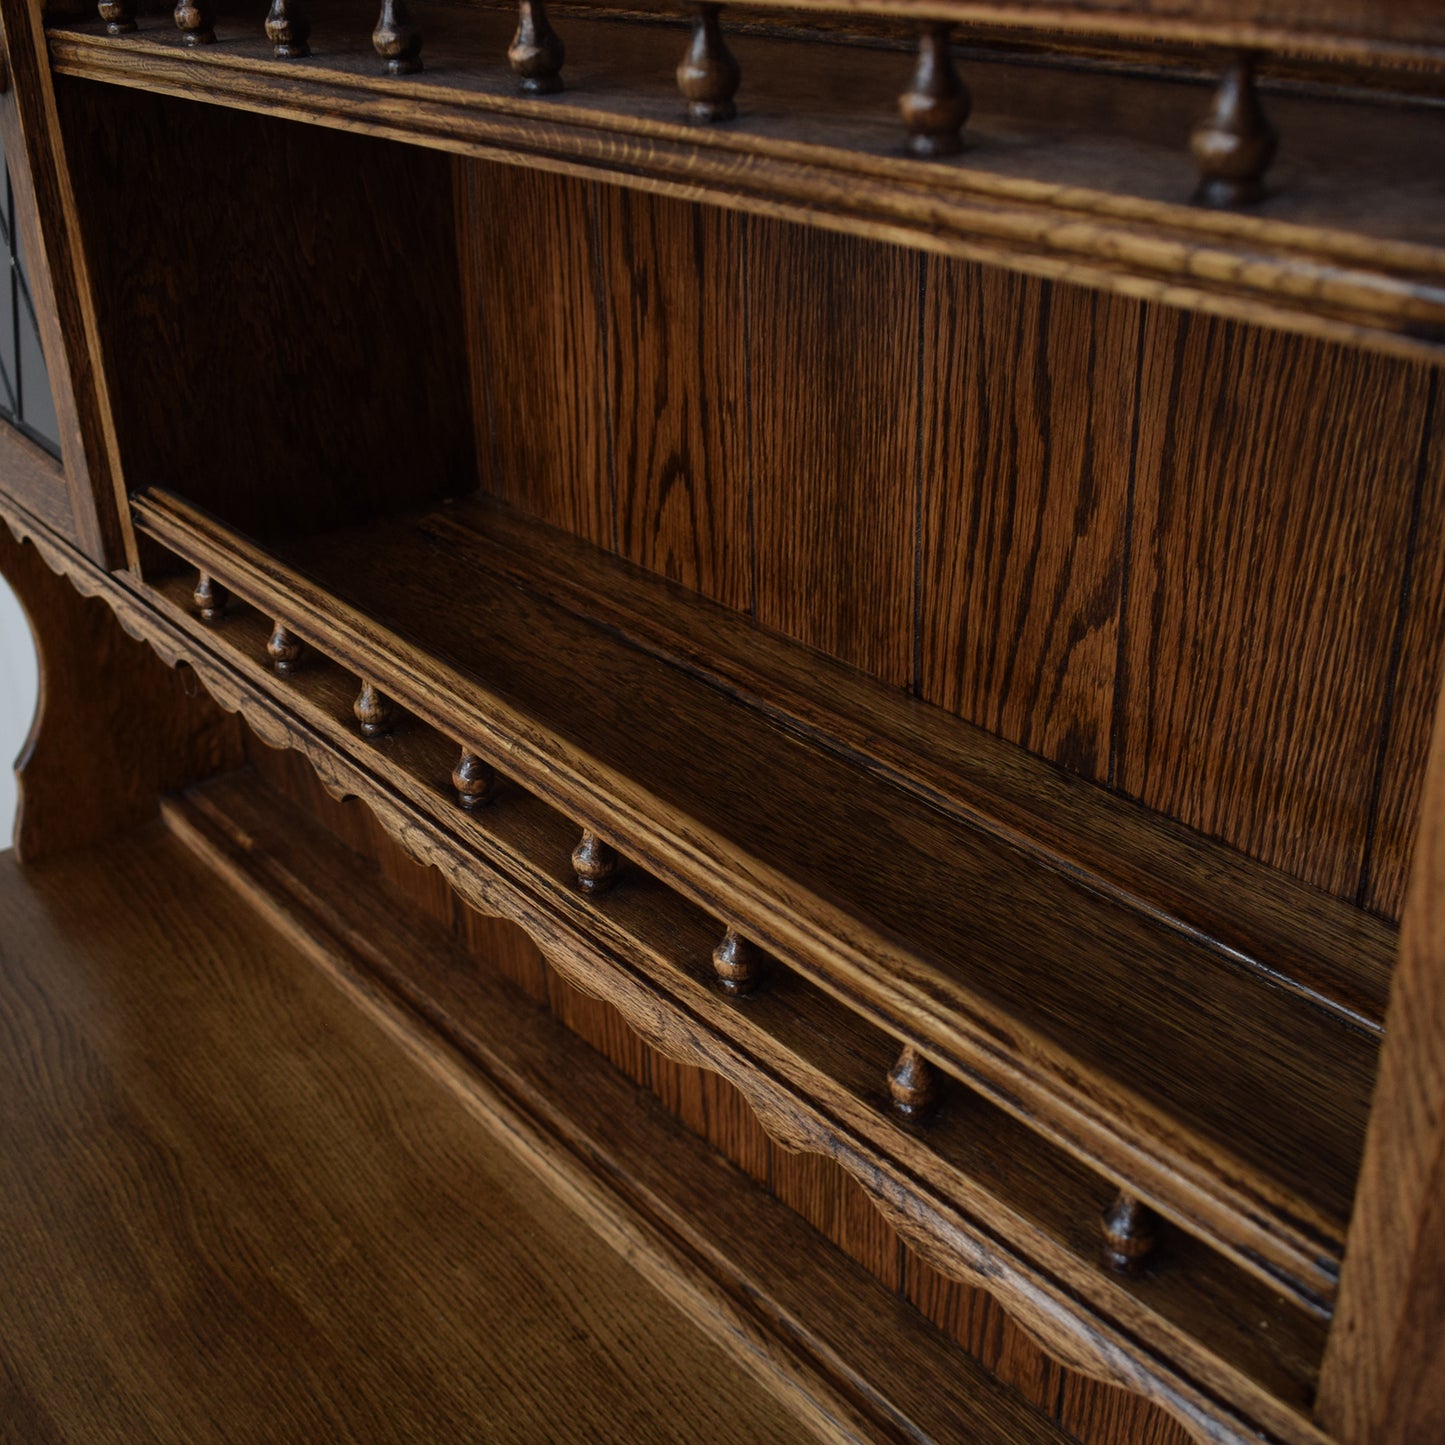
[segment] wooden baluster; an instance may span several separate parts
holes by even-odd
[[[895,1111],[906,1119],[917,1121],[926,1118],[936,1106],[938,1099],[938,1084],[934,1067],[911,1045],[904,1045],[897,1061],[888,1074],[887,1081],[892,1105]]]
[[[1102,1219],[1106,1263],[1116,1272],[1127,1275],[1138,1273],[1156,1246],[1156,1216],[1147,1206],[1126,1191],[1121,1191]]]
[[[98,11],[101,19],[106,22],[107,35],[116,36],[137,30],[134,0],[100,0]]]
[[[734,98],[740,82],[740,67],[724,41],[719,19],[721,7],[718,3],[703,3],[693,7],[691,43],[676,71],[679,89],[688,102],[688,117],[695,122],[712,123],[728,121],[737,116]]]
[[[267,652],[275,672],[284,675],[292,674],[300,667],[305,648],[303,643],[278,620],[267,644]]]
[[[920,25],[918,58],[910,89],[899,97],[899,110],[909,133],[906,148],[910,155],[921,158],[937,158],[959,153],[962,149],[961,131],[971,111],[971,93],[955,69],[949,47],[952,24],[927,20]]]
[[[305,12],[303,0],[273,0],[265,22],[266,34],[273,44],[275,59],[301,59],[310,54],[309,45],[310,24]]]
[[[1223,75],[1209,113],[1191,133],[1191,148],[1202,175],[1195,200],[1214,207],[1229,207],[1254,203],[1264,194],[1263,177],[1277,150],[1277,137],[1261,108],[1255,82],[1255,61],[1252,55],[1241,53]]]
[[[396,75],[415,73],[423,68],[420,57],[421,35],[411,23],[405,0],[382,0],[379,18],[372,37],[375,51],[385,62],[385,73]]]
[[[763,979],[766,971],[766,957],[756,945],[741,937],[734,928],[728,927],[723,939],[713,950],[712,961],[718,985],[723,992],[734,997],[741,997],[751,994]]]
[[[451,780],[458,797],[459,806],[469,811],[482,807],[495,796],[499,786],[499,781],[495,770],[480,757],[463,746],[460,759],[451,774]]]
[[[192,596],[198,616],[207,623],[213,623],[221,619],[228,605],[229,595],[226,590],[205,572],[201,571],[198,575],[198,580]]]
[[[187,46],[214,43],[216,39],[214,28],[215,9],[213,0],[178,0],[174,12],[175,23],[181,32],[183,41]]]
[[[600,894],[612,886],[621,862],[615,850],[589,830],[584,830],[581,840],[570,856],[579,888],[590,894]]]
[[[353,710],[363,736],[369,739],[378,739],[391,731],[395,721],[396,711],[394,704],[367,679],[363,679]]]
[[[520,79],[520,89],[525,93],[537,95],[556,93],[564,88],[560,73],[565,60],[565,45],[548,22],[544,0],[519,0],[518,27],[508,52],[510,67]]]

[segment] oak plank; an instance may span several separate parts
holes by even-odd
[[[920,259],[903,251],[768,222],[755,222],[748,231],[747,290],[753,459],[755,615],[758,621],[898,686],[913,682],[915,508],[918,458]]]
[[[1271,865],[1339,896],[1353,898],[1360,888],[1385,715],[1385,701],[1416,486],[1428,378],[1421,368],[1160,308],[1151,310],[1146,325],[1118,779],[1123,791]]]
[[[8,1226],[0,1240],[8,1282],[0,1322],[10,1372],[44,1418],[70,1437],[193,1441],[275,1436],[470,1439],[481,1419],[498,1438],[693,1439],[699,1429],[798,1439],[798,1423],[594,1234],[436,1080],[417,1068],[289,942],[174,841],[154,832],[27,879],[9,858],[0,863],[6,1095],[0,1186]]]
[[[479,465],[485,489],[532,514],[611,550],[616,542],[616,502],[608,435],[606,335],[599,307],[597,197],[595,188],[553,175],[495,166],[458,163],[455,170],[462,275]]]
[[[744,301],[744,219],[736,214],[613,187],[599,187],[601,285],[608,331],[608,392],[618,506],[618,551],[631,561],[727,605],[750,611],[752,582],[751,491],[748,464],[745,328],[738,324]]]
[[[1136,398],[1140,309],[1136,302],[930,257],[926,268],[924,454],[921,556],[921,695],[1042,756],[1100,782],[1109,779]]]

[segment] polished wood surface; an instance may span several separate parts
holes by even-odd
[[[484,486],[495,495],[956,712],[971,722],[1344,899],[1399,918],[1440,650],[1442,471],[1433,371],[1422,367],[991,269],[493,166],[465,164],[456,179],[469,218],[508,214],[505,239],[476,223],[462,249],[475,386],[495,429],[485,442]],[[511,317],[533,303],[566,312],[566,327],[531,345]],[[515,267],[557,278],[540,303],[512,299],[506,278]],[[544,398],[559,436],[542,446]]]
[[[522,1158],[433,1072],[418,1068],[282,934],[155,826],[136,838],[23,875],[9,856],[0,861],[0,988],[7,1031],[0,1181],[5,1421],[28,1439],[207,1440],[342,1437],[371,1440],[576,1439],[812,1438],[735,1357],[689,1318]]]
[[[1438,23],[1414,0],[1249,10],[1229,0],[1120,0],[1107,6],[864,0],[827,10],[542,3],[352,11],[331,0],[242,14],[182,0],[173,16],[56,1],[44,16],[1,0],[0,116],[61,387],[62,475],[0,441],[0,502],[53,687],[25,779],[42,872],[156,811],[258,930],[276,929],[491,1140],[501,1140],[697,1339],[703,1392],[739,1368],[757,1396],[717,1401],[757,1422],[704,1434],[1007,1437],[994,1380],[1021,1390],[1030,1424],[1095,1442],[1407,1442],[1442,1429],[1439,1348],[1436,867],[1439,794],[1427,774],[1445,646],[1438,380],[1445,310]],[[593,1093],[571,1044],[537,1043],[563,1085],[513,1066],[532,1033],[468,982],[492,965],[766,1189],[784,1257],[758,1271],[740,1195],[707,1213],[629,1183],[647,1172],[567,1088]],[[886,1331],[847,1351],[807,1307],[850,1318],[837,1262],[782,1303],[812,1227],[942,1327],[968,1358],[899,1387]],[[241,775],[163,802],[162,791],[235,761],[238,731],[306,761],[252,758],[307,810],[295,817]],[[176,669],[180,690],[82,613],[56,572]],[[400,908],[333,839],[355,843],[412,901]],[[684,1150],[664,1172],[712,1193]],[[655,1118],[636,1137],[642,1155],[676,1127]]]
[[[0,520],[0,571],[28,618],[41,661],[39,704],[25,747],[15,763],[19,802],[13,837],[18,857],[34,864],[107,837],[155,815],[159,795],[238,763],[242,755],[242,731],[234,719],[222,715],[186,674],[169,669],[143,645],[131,639],[104,601],[82,597],[33,545],[23,544]],[[123,691],[103,681],[124,674]]]
[[[398,96],[344,5],[317,4],[316,29],[328,39],[303,69],[275,65],[268,40],[255,24],[222,23],[226,44],[185,52],[168,27],[144,22],[135,36],[107,37],[101,25],[51,30],[51,58],[61,74],[247,109],[620,184],[909,244],[959,257],[1421,358],[1437,357],[1445,325],[1445,215],[1432,182],[1442,147],[1439,116],[1291,95],[1270,103],[1273,123],[1291,139],[1263,207],[1222,211],[1192,204],[1198,179],[1187,136],[1208,105],[1208,94],[1145,74],[1132,76],[1125,102],[1121,77],[973,59],[966,73],[973,100],[966,153],[952,160],[905,158],[896,98],[910,83],[898,56],[759,36],[738,36],[733,46],[744,75],[744,112],[726,124],[698,125],[674,86],[677,38],[668,28],[569,19],[568,89],[558,98],[520,95],[506,58],[513,13],[452,6],[418,7],[432,65]]]
[[[494,570],[484,532],[451,529],[446,546],[431,540],[464,505],[405,526],[398,521],[293,545],[287,563],[262,553],[176,499],[156,494],[136,506],[145,531],[256,605],[294,617],[304,636],[325,636],[332,658],[384,687],[406,709],[447,736],[470,727],[480,748],[524,787],[550,800],[659,881],[717,915],[728,913],[768,950],[868,1020],[985,1087],[989,1095],[1251,1266],[1263,1257],[1307,1299],[1327,1301],[1354,1176],[1377,1045],[1348,1021],[1297,1005],[1268,981],[1224,963],[1194,939],[1098,898],[1073,880],[1028,862],[882,779],[863,779],[819,739],[776,751],[771,720],[742,700],[618,639]],[[858,846],[885,826],[886,852]],[[435,588],[458,604],[436,614]],[[1038,989],[1037,968],[1049,968],[1049,989]]]
[[[979,1285],[1006,1303],[1058,1358],[1158,1403],[1204,1438],[1239,1433],[1242,1418],[1264,1420],[1281,1439],[1315,1440],[1304,1415],[1323,1342],[1323,1324],[1181,1234],[1171,1234],[1167,1267],[1129,1282],[1101,1269],[1098,1220],[1114,1191],[981,1097],[932,1121],[925,1134],[891,1117],[881,1087],[897,1047],[793,976],[773,981],[742,1009],[716,991],[710,955],[717,924],[633,872],[601,910],[573,887],[565,860],[577,837],[568,820],[517,789],[472,813],[457,806],[449,775],[457,756],[451,741],[414,722],[379,747],[360,738],[350,711],[356,684],[319,652],[292,679],[278,679],[264,653],[272,624],[236,598],[228,609],[225,635],[193,614],[192,584],[178,577],[165,597],[112,580],[101,584],[129,622],[169,660],[187,662],[223,707],[239,711],[270,746],[298,748],[335,795],[365,797],[390,838],[441,871],[421,895],[445,908],[445,880],[475,907],[517,920],[540,942],[564,987],[552,989],[525,952],[515,956],[515,976],[546,998],[561,1018],[647,1082],[696,1129],[713,1116],[746,1168],[765,1171],[780,1197],[907,1293],[971,1349],[1053,1411],[1055,1372],[993,1305],[982,1304]],[[785,1149],[820,1151],[830,1158],[786,1166],[728,1089],[702,1087],[698,1065],[738,1087]],[[96,584],[92,572],[30,522],[32,532],[84,587]],[[921,1254],[905,1273],[898,1252],[864,1191]],[[574,995],[578,987],[605,1000],[602,1015]],[[632,1031],[671,1056],[653,1061]],[[1122,1417],[1112,1407],[1098,1416],[1099,1428]],[[864,1187],[844,1183],[832,1160]]]

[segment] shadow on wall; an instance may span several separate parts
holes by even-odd
[[[0,848],[9,848],[14,833],[17,793],[13,764],[25,743],[38,703],[38,659],[26,617],[12,591],[0,579]]]

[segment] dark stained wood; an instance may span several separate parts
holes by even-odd
[[[0,517],[0,571],[24,609],[37,648],[40,683],[40,706],[16,769],[19,799],[13,846],[26,863],[40,863],[113,836],[155,815],[161,794],[239,762],[241,747],[240,727],[197,690],[190,674],[169,670],[144,645],[129,638],[105,602],[81,597],[65,578],[56,575],[34,545],[20,543]]]
[[[275,624],[266,644],[265,650],[273,668],[278,674],[287,675],[293,673],[302,665],[306,650],[305,645],[286,624],[278,620]]]
[[[273,0],[265,22],[265,32],[272,42],[274,58],[283,60],[304,58],[310,54],[309,37],[311,28],[303,0]]]
[[[560,73],[565,60],[565,45],[548,21],[544,0],[518,0],[518,27],[508,51],[508,60],[520,83],[520,89],[527,94],[539,95],[556,93],[564,88]]]
[[[918,455],[920,258],[902,251],[769,222],[754,222],[749,229],[746,304],[754,325],[750,355],[755,613],[758,621],[902,687],[912,684],[914,669],[911,638],[915,601],[912,572]]]
[[[495,769],[464,746],[459,762],[451,773],[452,784],[456,791],[459,805],[470,811],[483,806],[494,799],[500,785]]]
[[[752,602],[752,550],[745,328],[740,322],[745,303],[746,221],[733,214],[608,187],[597,189],[603,303],[607,312],[609,422],[617,482],[617,547],[623,557],[734,608],[750,610]],[[558,390],[571,385],[564,371],[548,380]],[[526,226],[532,215],[518,215],[513,224]]]
[[[352,710],[363,736],[373,740],[383,737],[390,733],[397,719],[397,711],[392,701],[376,688],[370,680],[363,679]]]
[[[938,1104],[939,1087],[936,1074],[931,1065],[911,1045],[905,1045],[897,1061],[888,1073],[887,1082],[891,1103],[896,1113],[909,1120],[922,1121],[932,1113]]]
[[[1245,54],[1236,57],[1224,72],[1209,112],[1191,134],[1191,147],[1201,176],[1198,198],[1205,205],[1221,207],[1241,206],[1258,201],[1264,193],[1263,178],[1277,150],[1277,137],[1262,108],[1257,89],[1253,56]]]
[[[175,24],[180,31],[183,44],[188,47],[214,44],[217,39],[214,27],[215,19],[214,0],[177,0],[174,11]]]
[[[588,1222],[599,1199],[558,1192],[531,1152],[565,1154],[558,1144],[506,1137],[519,1121],[485,1084],[468,1100],[440,1068],[419,1067],[289,939],[171,841],[152,834],[27,881],[10,859],[0,863],[4,1012],[13,1038],[35,1052],[6,1051],[3,1167],[5,1298],[0,1320],[11,1390],[59,1436],[196,1441],[255,1435],[375,1439],[379,1421],[394,1438],[465,1439],[477,1428],[570,1440],[671,1440],[700,1431],[721,1438],[791,1438],[807,1427],[715,1323],[658,1286],[659,1260],[635,1269],[613,1237]],[[1055,1433],[995,1392],[998,1425],[1046,1442]],[[806,1365],[778,1384],[801,1394],[821,1372]],[[657,1250],[642,1222],[633,1248]],[[908,1354],[929,1359],[926,1335]],[[757,1323],[728,1322],[758,1339]]]
[[[0,4],[4,46],[3,71],[8,83],[0,103],[0,127],[19,237],[25,255],[59,437],[69,518],[59,530],[76,540],[92,559],[116,567],[132,559],[133,542],[117,496],[119,461],[109,408],[107,379],[96,362],[100,340],[72,178],[64,157],[40,8],[16,0]],[[26,490],[19,491],[28,506],[33,499]]]
[[[593,189],[544,173],[458,163],[456,170],[463,257],[463,291],[472,364],[473,406],[480,468],[485,490],[605,548],[614,545],[615,509],[605,407],[605,341],[597,294],[596,203]]]
[[[1297,95],[1271,100],[1271,113],[1291,142],[1266,215],[1232,214],[1190,204],[1192,180],[1183,145],[1200,109],[1198,93],[1169,77],[1132,77],[1128,104],[1119,104],[1120,78],[1104,66],[1082,72],[970,59],[969,79],[974,101],[968,156],[944,166],[899,169],[896,96],[907,80],[866,50],[748,36],[737,40],[750,96],[743,116],[725,127],[688,123],[668,78],[677,58],[672,30],[573,19],[572,103],[538,109],[507,67],[478,65],[477,56],[500,55],[510,28],[505,16],[468,7],[427,7],[425,23],[438,74],[402,105],[388,105],[374,57],[338,5],[322,2],[316,17],[335,28],[336,42],[298,85],[292,73],[255,63],[269,52],[254,27],[228,28],[225,45],[182,57],[143,26],[133,39],[74,29],[52,33],[52,54],[60,72],[300,118],[477,156],[609,179],[689,200],[704,195],[777,219],[802,220],[1020,270],[1418,357],[1438,358],[1444,324],[1445,212],[1433,189],[1438,118]]]
[[[762,951],[744,938],[734,928],[728,928],[722,940],[712,951],[711,958],[718,985],[723,992],[733,997],[744,997],[752,993],[766,977],[766,961]]]
[[[1388,917],[1399,918],[1404,906],[1435,709],[1445,671],[1445,510],[1445,433],[1442,429],[1438,377],[1432,373],[1421,460],[1422,470],[1413,540],[1408,558],[1399,634],[1398,657],[1389,707],[1388,730],[1382,750],[1379,786],[1360,902]]]
[[[660,605],[658,579],[634,571],[557,531],[542,531],[503,508],[488,506],[465,511],[426,530],[435,541],[470,558],[485,536],[491,568],[626,636],[630,642],[712,680],[715,686],[783,717],[791,729],[841,747],[930,802],[1069,873],[1087,875],[1091,886],[1256,963],[1273,978],[1376,1028],[1382,1018],[1397,934],[1379,920],[1143,809],[1028,757],[1016,748],[818,654],[806,652],[676,588],[666,588],[666,607]]]
[[[197,614],[203,621],[216,622],[224,616],[228,598],[224,588],[219,587],[206,573],[202,572],[198,574],[197,584],[192,594],[192,598]]]
[[[101,0],[97,8],[101,19],[106,22],[107,33],[112,36],[131,32],[136,29],[135,14],[135,6],[132,0]]]
[[[587,894],[600,894],[611,888],[619,872],[620,860],[615,850],[590,830],[584,830],[581,840],[571,853],[571,860],[578,887]]]
[[[1421,801],[1420,820],[1382,1055],[1338,1304],[1322,1369],[1317,1419],[1345,1445],[1401,1445],[1438,1438],[1445,1429],[1445,1334],[1439,1327],[1445,1311],[1445,968],[1445,727],[1437,710]]]
[[[444,738],[466,724],[511,776],[584,820],[595,815],[656,884],[626,887],[590,920],[617,925],[619,903],[655,914],[671,889],[714,916],[726,912],[757,942],[882,1030],[916,1047],[1055,1138],[1250,1268],[1271,1257],[1271,1279],[1294,1282],[1303,1302],[1327,1300],[1353,1179],[1376,1043],[1365,1033],[1216,958],[1195,939],[1171,932],[1012,852],[800,737],[779,752],[772,723],[742,703],[495,575],[480,537],[465,551],[433,547],[431,523],[358,529],[290,549],[301,572],[266,556],[171,499],[150,497],[136,508],[146,530],[245,596],[326,629],[334,657],[370,677]],[[888,819],[884,854],[851,846]],[[467,602],[436,613],[429,601],[435,592]],[[426,650],[400,640],[427,634]]]
[[[986,729],[1087,777],[1107,782],[1111,764],[1133,445],[1140,306],[1130,301],[956,263],[928,261],[924,351],[925,393],[920,616],[921,694]]]
[[[406,0],[381,0],[380,14],[372,34],[372,43],[376,53],[384,62],[383,71],[390,76],[401,76],[415,73],[421,70],[423,65],[420,55],[422,40],[420,30],[412,24]]]
[[[1429,378],[1418,368],[1161,309],[1147,315],[1143,370],[1117,783],[1126,793],[1317,887],[1351,898],[1361,885],[1418,473]]]
[[[958,154],[963,148],[961,131],[971,111],[971,95],[954,66],[949,47],[952,26],[946,22],[924,21],[919,26],[919,54],[910,89],[899,98],[899,110],[908,132],[906,149],[910,155],[924,159],[933,159]]]
[[[355,683],[324,660],[282,685],[258,664],[269,623],[240,603],[226,625],[248,679],[244,685],[212,656],[218,635],[189,613],[189,585],[178,577],[163,620],[110,579],[99,582],[129,621],[169,658],[187,658],[212,693],[243,712],[270,744],[301,747],[337,795],[365,795],[389,834],[441,871],[474,904],[519,918],[545,944],[555,967],[624,1009],[628,1022],[657,1044],[726,1071],[791,1144],[825,1148],[870,1190],[903,1188],[903,1214],[890,1194],[874,1194],[932,1261],[1021,1305],[1033,1331],[1078,1366],[1130,1384],[1209,1433],[1241,1417],[1217,1403],[1223,1393],[1284,1439],[1301,1439],[1301,1415],[1321,1333],[1278,1299],[1180,1237],[1175,1267],[1148,1282],[1148,1301],[1106,1287],[1107,1311],[1124,1310],[1125,1337],[1100,1316],[1077,1320],[1078,1295],[1093,1296],[1102,1285],[1092,1213],[1108,1203],[1097,1182],[980,1099],[972,1101],[961,1132],[939,1119],[922,1158],[913,1131],[887,1125],[878,1108],[878,1079],[889,1063],[888,1040],[851,1026],[846,1015],[795,981],[740,1010],[674,960],[702,957],[713,934],[711,919],[675,907],[640,874],[607,905],[607,925],[630,952],[628,965],[599,953],[590,933],[602,919],[561,880],[555,861],[565,855],[568,822],[518,794],[464,831],[502,873],[457,852],[454,828],[463,817],[442,782],[455,755],[450,743],[419,726],[400,731],[385,752],[361,744],[343,723]],[[937,1216],[940,1201],[917,1197],[919,1181],[945,1161],[933,1148],[950,1140],[955,1159],[944,1167],[991,1224],[982,1255],[964,1215]],[[699,1052],[698,1017],[723,1033],[741,1030],[745,1055],[761,1047],[772,1062],[765,1073],[736,1053]],[[1062,1267],[1070,1283],[1067,1296],[999,1243],[1024,1226],[1031,1251]],[[583,925],[562,928],[523,893],[545,878],[557,880],[549,909],[561,903]],[[775,1082],[800,1067],[828,1099],[824,1116],[800,1094],[778,1094]],[[610,1057],[631,1038],[636,1053],[628,1072],[648,1068],[646,1052],[621,1020],[598,1040]],[[1165,1358],[1177,1355],[1209,1382],[1204,1395]],[[658,1013],[659,997],[681,987],[686,1013]],[[1166,1340],[1166,1356],[1137,1354],[1139,1339]],[[427,873],[433,916],[453,916]],[[630,969],[652,957],[647,984],[628,982]],[[94,578],[86,563],[67,561],[78,580]],[[437,805],[449,820],[443,831],[425,815]],[[901,1174],[887,1155],[899,1151],[912,1159]],[[283,690],[278,704],[263,697],[267,685]],[[769,1178],[782,1178],[776,1154],[767,1166]],[[882,1153],[864,1139],[882,1131]],[[869,1243],[870,1268],[884,1257]],[[553,1005],[576,993],[564,985]],[[365,771],[351,760],[364,747]],[[874,1228],[849,1239],[878,1238]]]
[[[446,1062],[434,1036],[377,991],[371,973],[427,1018],[448,1019],[465,1068],[483,1073],[485,1086],[522,1105],[527,1127],[555,1133],[551,1156],[572,1148],[594,1181],[604,1179],[618,1206],[637,1215],[630,1242],[644,1274],[659,1245],[646,1237],[648,1224],[661,1224],[695,1253],[689,1274],[715,1277],[754,1302],[752,1313],[715,1301],[702,1317],[730,1310],[729,1327],[742,1336],[784,1324],[795,1344],[761,1365],[780,1398],[811,1391],[814,1411],[833,1386],[839,1415],[821,1432],[830,1439],[849,1423],[866,1438],[953,1439],[956,1431],[980,1432],[976,1438],[1029,1442],[1051,1438],[1043,1422],[953,1351],[911,1311],[898,1305],[720,1161],[690,1141],[616,1073],[592,1058],[493,978],[489,957],[468,958],[407,911],[407,894],[378,893],[356,860],[343,857],[239,777],[169,810],[173,828],[319,953],[345,989],[408,1041]],[[454,1070],[439,1071],[448,1082],[474,1096],[482,1091]],[[810,1424],[808,1400],[794,1401],[802,1424]]]
[[[450,167],[447,159],[235,112],[64,84],[59,95],[103,341],[100,349],[129,482],[139,487],[165,478],[202,504],[223,507],[236,523],[260,537],[469,490],[476,474],[457,287]],[[204,385],[203,412],[188,411],[176,398],[196,398]],[[178,409],[204,418],[204,425],[178,426]],[[277,67],[262,36],[267,67],[290,76],[292,67]],[[184,207],[185,225],[172,225],[171,205]]]
[[[722,33],[720,18],[723,5],[705,0],[690,6],[692,14],[692,32],[689,46],[677,68],[677,86],[688,103],[687,110],[689,119],[697,123],[708,124],[729,121],[736,117],[737,109],[734,98],[741,80],[741,70]]]
[[[1106,1259],[1111,1268],[1122,1274],[1135,1273],[1143,1267],[1155,1250],[1157,1242],[1157,1220],[1146,1206],[1126,1192],[1121,1192],[1102,1219]]]

